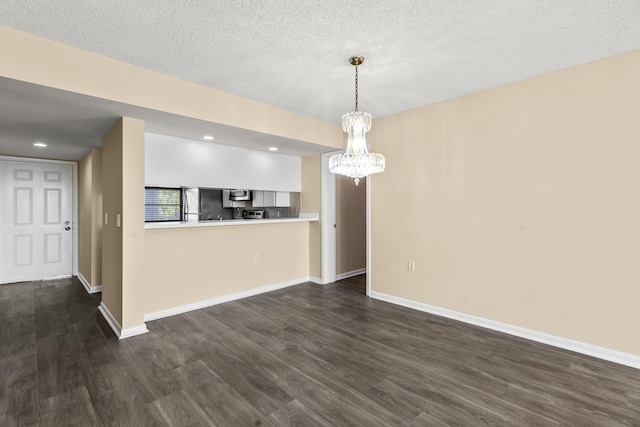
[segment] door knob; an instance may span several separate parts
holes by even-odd
[[[72,228],[68,226],[65,226],[65,230],[68,231]]]
[[[69,221],[65,221],[65,225],[70,225],[70,222]]]

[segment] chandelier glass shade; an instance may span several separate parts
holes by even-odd
[[[371,128],[372,117],[369,113],[358,111],[358,71],[357,66],[363,62],[365,58],[359,56],[355,56],[350,59],[351,64],[356,67],[355,93],[356,97],[355,111],[350,113],[344,114],[342,118],[342,128],[348,135],[347,147],[344,154],[338,154],[331,157],[329,163],[329,168],[331,173],[344,175],[353,178],[357,186],[360,179],[374,173],[378,173],[384,171],[385,167],[385,159],[383,155],[375,153],[370,153],[366,141],[365,135]]]

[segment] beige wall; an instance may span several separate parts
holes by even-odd
[[[91,212],[92,206],[91,202],[92,186],[92,174],[91,151],[78,162],[78,260],[78,270],[89,282],[91,279],[91,243],[92,239],[91,226]]]
[[[99,286],[101,282],[101,246],[102,217],[101,158],[101,150],[92,148],[79,163],[78,172],[78,201],[79,209],[78,216],[79,220],[78,241],[78,268],[83,277],[93,286]]]
[[[310,223],[309,228],[309,276],[316,279],[321,279],[322,273],[322,262],[321,234],[322,214],[321,210],[322,202],[322,176],[321,172],[322,160],[322,155],[320,155],[302,157],[302,171],[301,212],[315,213],[319,213],[319,221]]]
[[[0,26],[0,50],[3,58],[0,62],[0,76],[151,109],[237,127],[312,143],[340,148],[342,144],[342,131],[338,124],[331,124],[182,80],[19,31],[8,27]]]
[[[294,222],[290,223],[280,223],[161,229],[146,229],[146,249],[144,254],[145,278],[145,310],[147,314],[262,287],[309,277],[309,222]],[[254,254],[258,254],[258,262],[254,261]]]
[[[102,237],[102,300],[122,328],[137,326],[144,322],[144,249],[144,121],[123,117],[104,137],[102,147],[103,220],[106,213],[108,222],[103,224]],[[121,226],[116,225],[116,215],[121,215]]]
[[[123,124],[121,119],[102,139],[102,156],[103,206],[102,219],[103,223],[102,234],[102,301],[122,327],[122,237],[121,228],[115,227],[115,212],[122,213],[122,157],[123,135]],[[107,213],[107,224],[104,223],[104,213]]]
[[[336,224],[337,228],[336,235],[336,274],[347,273],[366,268],[366,179],[362,179],[356,186],[353,179],[342,175],[336,175]]]
[[[144,121],[128,118],[123,118],[123,162],[122,213],[122,221],[121,225],[123,245],[122,251],[123,314],[122,328],[137,326],[144,323],[145,305],[145,270],[143,261],[147,247],[145,243],[144,194],[145,178],[144,169],[145,125]]]
[[[640,191],[640,125],[638,103],[640,96],[640,51],[624,55],[376,120],[368,138],[373,150],[387,157],[387,171],[372,177],[372,290],[640,356],[640,339],[633,326],[640,323],[640,261]],[[407,260],[416,262],[416,272],[407,272]]]

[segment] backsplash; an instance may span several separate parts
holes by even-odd
[[[224,220],[233,219],[233,208],[222,208],[222,189],[200,188],[200,220],[217,220],[219,215]],[[300,212],[300,206],[301,196],[300,192],[290,192],[290,207],[262,207],[254,209],[265,210],[265,218],[287,218],[298,217]],[[241,209],[252,210],[252,201],[248,201],[245,208]]]
[[[222,189],[214,189],[200,188],[200,220],[217,219],[219,214],[224,219],[232,219],[232,209],[224,208],[222,206]]]
[[[278,208],[274,207],[268,208],[257,208],[265,211],[265,218],[285,218],[298,217],[300,212],[300,206],[301,194],[298,192],[290,192],[290,207],[284,208]],[[248,207],[244,209],[253,209]]]

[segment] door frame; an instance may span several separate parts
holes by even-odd
[[[329,160],[332,155],[342,152],[342,150],[322,154],[321,169],[321,196],[322,200],[321,209],[322,213],[321,232],[321,284],[328,284],[336,281],[336,268],[337,270],[336,255],[337,248],[336,239],[336,178],[334,174],[329,171]]]
[[[366,244],[366,267],[366,295],[370,297],[371,287],[371,241],[371,180],[369,174],[366,178],[366,200],[365,205],[366,213]]]
[[[337,191],[336,186],[336,179],[335,175],[329,171],[329,159],[332,155],[343,152],[343,150],[340,150],[322,154],[321,169],[322,167],[321,178],[322,217],[321,230],[321,284],[328,284],[336,281],[337,272],[336,274],[337,266],[336,257],[337,253],[336,230],[335,226],[337,217],[336,206]],[[366,250],[366,295],[369,296],[371,288],[371,276],[370,272],[371,260],[371,221],[370,217],[371,207],[371,183],[370,176],[366,176],[366,242],[365,246]]]
[[[72,193],[71,197],[72,203],[72,267],[71,276],[78,276],[78,229],[79,227],[77,215],[78,197],[78,163],[71,161],[53,160],[34,158],[16,157],[0,155],[0,160],[5,161],[44,164],[69,165],[72,167]]]

